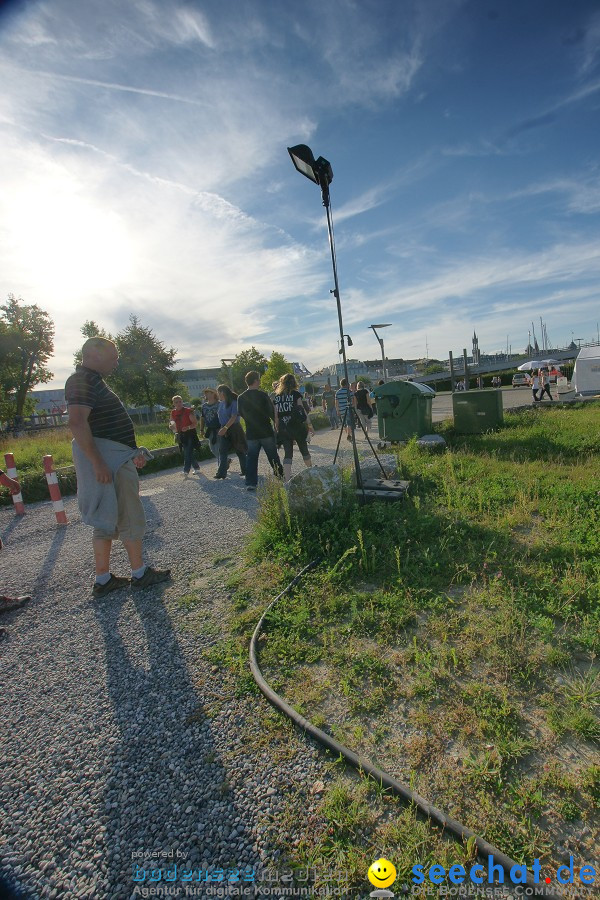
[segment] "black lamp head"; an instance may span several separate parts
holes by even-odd
[[[295,168],[302,174],[316,184],[322,184],[324,180],[326,186],[330,184],[333,178],[332,168],[329,162],[322,157],[315,159],[311,149],[307,145],[302,144],[287,148]]]

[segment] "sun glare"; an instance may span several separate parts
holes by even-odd
[[[98,292],[116,287],[131,274],[133,256],[133,248],[127,229],[117,214],[71,192],[63,190],[65,184],[45,182],[20,192],[13,205],[10,218],[14,252],[30,281],[51,292],[59,289],[62,296],[86,298]]]

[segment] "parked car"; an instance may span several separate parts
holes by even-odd
[[[512,385],[513,387],[529,386],[530,382],[529,376],[524,372],[518,372],[513,375],[512,380]]]

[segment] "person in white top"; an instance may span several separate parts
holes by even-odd
[[[544,397],[545,393],[547,393],[549,399],[552,401],[552,397],[550,389],[550,377],[549,373],[547,369],[540,369],[539,375],[540,377],[540,382],[541,392],[539,396],[540,402]]]
[[[541,399],[538,395],[538,391],[540,388],[540,381],[537,370],[532,373],[531,381],[533,400],[538,401]]]

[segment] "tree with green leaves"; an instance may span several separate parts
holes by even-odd
[[[2,405],[2,415],[7,417],[22,416],[26,407],[27,395],[36,385],[46,383],[54,377],[46,365],[54,350],[54,324],[48,313],[35,304],[24,304],[22,299],[9,294],[7,303],[0,308],[0,382],[4,399]]]
[[[272,386],[274,382],[279,380],[284,374],[293,373],[293,368],[292,364],[288,362],[282,354],[273,350],[267,367],[261,378],[261,388],[268,392],[272,391]]]
[[[150,328],[142,326],[137,316],[131,314],[128,326],[116,335],[115,340],[119,353],[119,366],[110,377],[110,383],[123,401],[135,406],[147,405],[152,410],[157,405],[170,405],[172,394],[181,393],[179,372],[174,369],[177,351],[174,347],[167,349]]]
[[[229,385],[236,393],[240,393],[246,389],[244,378],[249,371],[257,370],[260,374],[265,370],[267,363],[266,357],[253,346],[248,350],[241,351],[230,364],[223,364],[220,375],[222,382]]]
[[[424,368],[422,374],[425,375],[430,375],[439,373],[443,373],[447,374],[448,371],[445,367],[440,361],[434,360],[430,360],[428,365]]]

